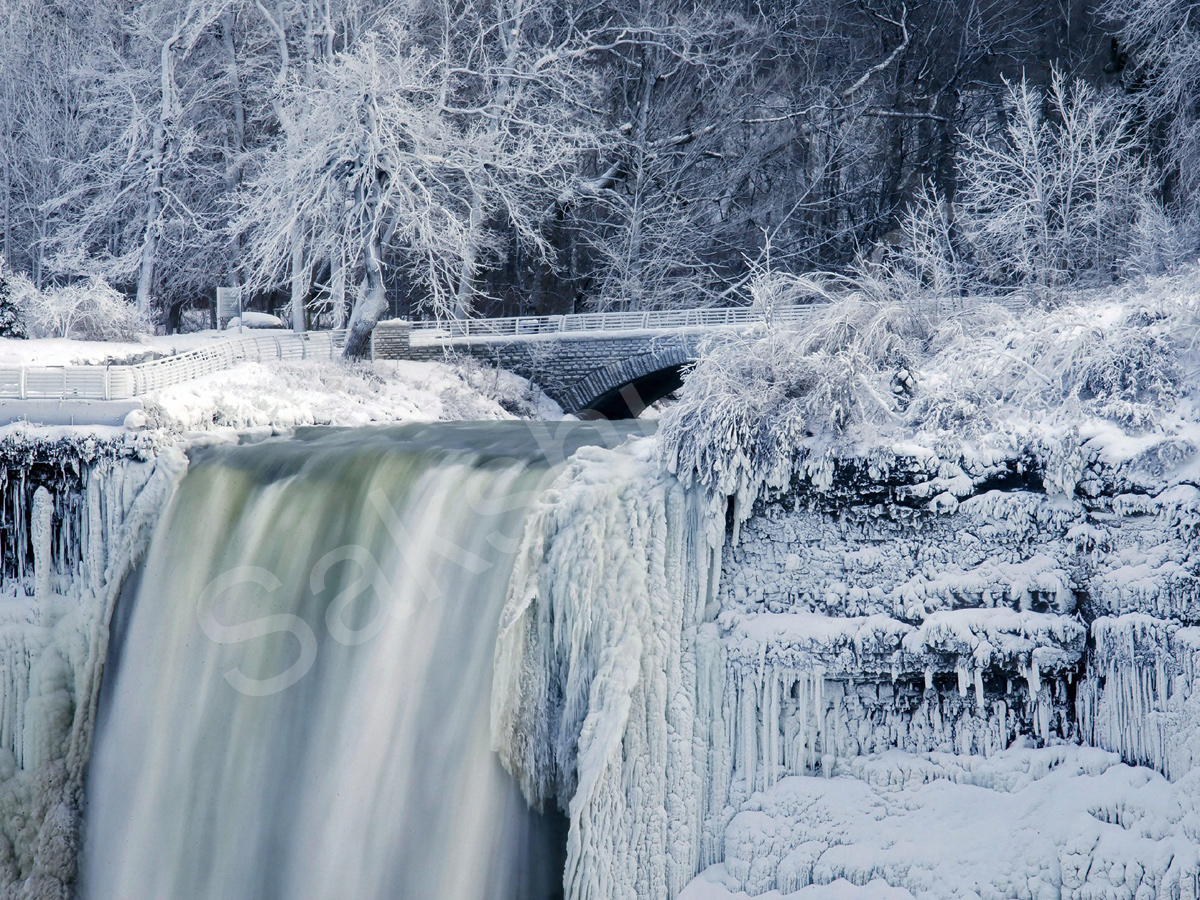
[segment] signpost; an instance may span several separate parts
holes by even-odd
[[[242,299],[242,288],[238,286],[224,286],[216,288],[216,296],[218,329],[224,329],[232,318],[237,317],[239,321],[239,331],[243,330],[241,323],[243,318]]]

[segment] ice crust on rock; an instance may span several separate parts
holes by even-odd
[[[716,560],[698,504],[675,480],[656,471],[646,440],[614,452],[585,447],[531,510],[510,588],[497,643],[492,720],[494,741],[504,763],[517,777],[528,799],[538,805],[556,800],[568,813],[570,826],[564,882],[568,898],[675,897],[698,868],[705,791],[706,718],[699,708],[704,696],[697,667],[697,626],[711,595]]]

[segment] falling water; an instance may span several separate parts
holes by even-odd
[[[532,813],[490,749],[489,704],[497,623],[526,509],[573,447],[616,435],[611,426],[577,426],[566,433],[520,423],[304,433],[298,439],[200,451],[156,533],[109,677],[88,785],[82,895],[87,900],[173,898],[192,900],[372,900],[386,898],[531,900],[561,896],[562,848],[559,819]]]

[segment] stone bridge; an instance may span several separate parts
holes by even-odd
[[[371,352],[374,359],[438,360],[448,354],[465,354],[531,379],[567,411],[588,417],[621,418],[636,417],[649,405],[681,387],[684,368],[696,359],[701,345],[708,340],[730,337],[767,321],[762,311],[752,308],[736,308],[459,320],[435,322],[384,321],[373,331]],[[798,322],[812,313],[812,307],[802,306],[774,312],[773,321]]]

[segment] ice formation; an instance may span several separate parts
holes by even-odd
[[[151,460],[138,460],[124,443],[60,437],[47,439],[11,437],[0,446],[0,541],[3,545],[3,566],[0,572],[0,896],[31,899],[67,897],[75,879],[83,779],[90,752],[101,672],[107,654],[109,621],[123,581],[142,556],[160,512],[187,463],[181,451],[167,449]]]
[[[693,876],[700,858],[705,808],[703,778],[710,736],[705,730],[705,671],[698,665],[697,624],[711,600],[717,557],[709,543],[699,504],[673,478],[658,475],[646,441],[618,453],[585,447],[530,512],[503,614],[497,644],[491,728],[503,763],[517,776],[528,799],[537,806],[556,800],[567,810],[570,822],[564,883],[568,898],[674,897]]]
[[[571,811],[567,898],[782,896],[941,897],[1197,897],[1200,701],[1192,700],[1200,638],[1194,555],[1200,494],[1191,484],[1192,447],[1168,435],[1127,442],[1114,462],[1113,437],[1098,427],[1034,456],[952,455],[912,442],[829,457],[819,478],[799,477],[746,512],[722,508],[655,468],[649,442],[618,452],[582,453],[532,511],[498,643],[493,729],[503,758],[534,802],[556,797]]]

